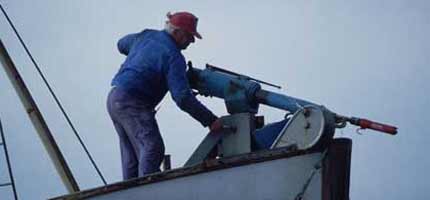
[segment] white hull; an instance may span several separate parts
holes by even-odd
[[[196,166],[172,170],[128,181],[116,183],[111,185],[57,198],[55,199],[80,199],[111,200],[116,199],[139,200],[143,199],[160,200],[170,199],[197,200],[203,199],[208,200],[235,200],[239,199],[254,200],[263,200],[295,199],[299,193],[305,189],[303,199],[311,200],[330,199],[346,199],[344,198],[332,198],[340,195],[332,192],[342,193],[345,189],[349,190],[349,156],[345,165],[335,163],[336,151],[329,151],[325,154],[320,151],[308,152],[287,152],[287,150],[274,150],[261,153],[246,154],[218,160],[212,160]],[[335,169],[336,173],[343,173],[348,175],[347,180],[331,180],[331,176],[335,177],[344,175],[331,174],[328,167],[335,168],[346,168],[344,171]],[[320,163],[321,169],[317,170],[314,167]],[[350,142],[348,150],[345,155],[350,155]],[[327,160],[321,160],[326,155]],[[305,187],[309,179],[309,185]],[[337,184],[338,189],[333,188]],[[315,171],[314,176],[310,175]]]

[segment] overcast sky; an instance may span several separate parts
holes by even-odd
[[[428,182],[430,162],[427,152],[430,136],[427,129],[429,112],[430,44],[430,2],[423,0],[346,1],[338,0],[320,1],[316,0],[242,1],[196,1],[177,2],[167,1],[127,1],[45,0],[41,1],[23,0],[0,0],[45,74],[109,183],[120,181],[121,175],[118,139],[105,108],[105,100],[110,87],[110,81],[124,58],[117,52],[116,43],[121,36],[147,28],[162,29],[167,11],[189,10],[199,17],[199,30],[204,38],[189,47],[185,55],[197,68],[209,63],[275,83],[283,86],[282,93],[319,103],[340,114],[362,117],[399,126],[399,135],[391,136],[372,131],[363,131],[364,135],[356,135],[354,126],[338,131],[336,137],[353,138],[353,146],[350,194],[351,199],[393,199],[430,199]],[[0,68],[0,115],[5,131],[20,199],[43,199],[65,194],[66,192],[3,69]],[[0,15],[0,37],[7,48],[48,123],[81,188],[85,189],[103,185],[56,106],[4,17]],[[171,154],[174,168],[181,166],[206,134],[207,130],[175,106],[170,97],[166,97],[157,116],[160,128],[166,144],[166,153]],[[226,115],[226,109],[221,99],[199,98],[218,115]],[[272,108],[263,107],[260,111],[266,116],[266,121],[280,120],[284,113]],[[8,181],[5,161],[1,150],[0,159],[0,183]],[[0,200],[12,199],[11,190],[7,188],[0,188]]]

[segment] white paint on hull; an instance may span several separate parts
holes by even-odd
[[[173,199],[186,200],[235,200],[239,199],[254,200],[270,200],[289,199],[293,200],[302,189],[313,169],[315,164],[321,160],[322,153],[312,153],[288,158],[284,158],[268,161],[202,173],[149,184],[142,185],[127,189],[88,198],[95,200],[111,200],[115,199],[140,200],[144,199],[159,200]],[[319,170],[313,178],[304,196],[304,199],[311,200],[316,200],[321,199],[322,176]]]

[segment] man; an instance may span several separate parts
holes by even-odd
[[[168,20],[163,31],[146,29],[139,33],[127,35],[118,41],[118,51],[127,57],[112,81],[112,89],[108,97],[107,105],[109,113],[120,139],[120,144],[123,176],[124,180],[160,171],[159,167],[164,156],[164,144],[157,125],[154,108],[162,99],[169,90],[172,98],[179,107],[201,123],[205,127],[209,126],[211,131],[219,130],[222,126],[220,120],[194,97],[188,83],[186,76],[186,61],[181,52],[195,41],[194,37],[201,39],[201,35],[196,31],[198,18],[187,12],[180,12],[173,14],[167,13]]]

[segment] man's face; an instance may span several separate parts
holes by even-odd
[[[177,42],[180,49],[185,50],[190,44],[195,42],[194,36],[190,33],[182,30],[178,30],[178,38]]]

